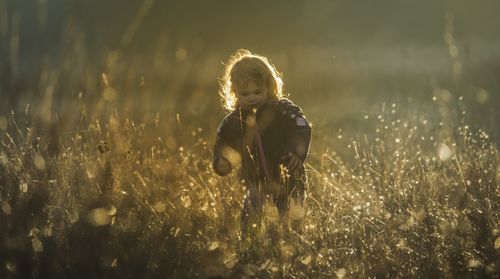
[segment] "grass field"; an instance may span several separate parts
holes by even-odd
[[[3,278],[43,278],[56,274],[59,278],[118,277],[251,277],[327,278],[338,277],[428,277],[469,278],[497,277],[499,272],[500,226],[500,204],[498,182],[500,178],[499,151],[489,141],[487,132],[469,129],[461,109],[449,109],[437,99],[435,109],[448,110],[449,118],[432,124],[426,120],[407,120],[395,104],[385,106],[376,117],[363,117],[371,131],[353,138],[345,138],[342,132],[327,137],[327,132],[317,128],[307,168],[310,180],[305,207],[292,207],[290,219],[303,219],[305,232],[284,234],[278,225],[276,209],[268,204],[262,225],[257,226],[251,245],[239,242],[239,216],[243,191],[235,175],[225,178],[216,177],[211,168],[212,131],[186,124],[179,114],[163,119],[155,118],[136,123],[116,111],[107,118],[80,124],[80,132],[64,133],[55,128],[39,131],[33,125],[30,109],[23,115],[3,116],[0,120],[0,176],[2,212],[0,271]]]
[[[203,18],[206,12],[192,3],[179,5],[188,16],[177,20],[185,25],[183,29],[174,24],[177,11],[167,2],[144,1],[140,8],[131,0],[114,23],[107,16],[118,4],[112,1],[95,10],[95,3],[80,4],[66,21],[57,17],[73,6],[50,1],[38,1],[38,10],[16,1],[0,0],[0,278],[500,278],[500,153],[498,55],[497,46],[465,35],[489,36],[495,32],[496,14],[479,5],[472,7],[485,15],[482,21],[473,16],[465,4],[457,6],[457,17],[447,11],[437,15],[442,4],[432,4],[435,12],[427,14],[425,5],[414,4],[415,13],[433,17],[414,34],[407,29],[422,20],[402,13],[394,15],[382,6],[367,15],[357,13],[358,4],[325,3],[284,10],[278,2],[268,5],[288,18],[281,23],[265,12],[256,26],[296,26],[297,37],[268,30],[261,35],[275,40],[268,43],[243,33],[233,41],[220,38],[234,33],[230,26],[213,41],[193,31],[205,23],[215,31],[229,24],[214,14],[196,21],[191,13]],[[284,74],[285,88],[291,99],[302,107],[313,127],[313,139],[306,165],[308,184],[305,206],[292,206],[288,218],[303,222],[302,233],[282,231],[276,207],[266,204],[262,221],[256,224],[250,241],[240,242],[240,213],[244,192],[236,173],[222,178],[213,173],[211,164],[215,130],[224,115],[217,96],[217,82],[228,54],[227,49],[242,44],[268,56]],[[240,7],[227,1],[220,5],[226,13],[239,18]],[[367,30],[359,30],[345,10],[357,15]],[[241,29],[254,27],[254,16],[247,13]],[[331,32],[325,23],[332,10],[336,19]],[[401,30],[382,15],[403,23]],[[161,23],[162,12],[170,14],[167,21]],[[150,29],[140,30],[141,19]],[[371,37],[370,24],[379,35]],[[51,32],[64,26],[59,35]]]

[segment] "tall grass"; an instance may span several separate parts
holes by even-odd
[[[376,115],[364,117],[373,131],[350,139],[338,133],[333,146],[318,134],[308,163],[309,183],[305,208],[293,207],[290,218],[303,219],[303,233],[283,233],[278,225],[276,208],[267,204],[263,221],[256,228],[251,243],[239,243],[239,215],[243,191],[236,175],[220,179],[211,170],[211,138],[200,128],[184,124],[181,116],[136,123],[115,111],[106,119],[95,120],[82,131],[67,133],[55,129],[39,131],[31,123],[30,115],[3,117],[0,134],[0,175],[2,215],[0,260],[2,277],[9,278],[31,276],[39,279],[50,275],[71,278],[104,277],[212,277],[216,276],[309,278],[354,277],[496,277],[499,271],[498,254],[500,244],[499,153],[484,131],[473,131],[467,126],[461,109],[449,110],[448,119],[434,123],[424,119],[406,117],[392,104]]]

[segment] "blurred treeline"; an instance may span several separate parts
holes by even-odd
[[[163,117],[173,117],[178,112],[190,121],[213,128],[222,115],[217,94],[217,78],[221,75],[224,61],[238,48],[246,48],[269,57],[284,75],[287,91],[292,99],[301,105],[317,128],[332,132],[346,128],[360,132],[365,128],[360,121],[365,116],[375,116],[383,104],[399,103],[412,115],[432,116],[426,108],[433,98],[452,104],[460,96],[464,96],[471,121],[481,128],[488,130],[494,139],[500,138],[497,120],[500,116],[495,107],[499,103],[500,75],[500,39],[497,35],[500,20],[496,14],[500,7],[499,1],[259,1],[117,1],[40,0],[32,1],[0,0],[0,113],[5,115],[13,111],[23,113],[29,103],[35,115],[51,123],[56,119],[60,128],[73,127],[73,123],[83,118],[74,112],[84,110],[88,122],[118,108],[130,117],[142,118],[149,113],[158,113]],[[103,98],[106,88],[112,88],[111,98]]]

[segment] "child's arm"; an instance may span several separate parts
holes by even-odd
[[[217,136],[213,151],[214,157],[213,164],[213,168],[216,173],[221,176],[224,176],[230,173],[235,166],[239,164],[241,160],[238,152],[233,148],[238,137],[239,133],[239,119],[230,114],[222,122],[217,130]]]
[[[292,132],[290,136],[290,140],[285,150],[285,154],[281,158],[282,161],[287,162],[287,168],[292,171],[296,170],[303,165],[307,157],[310,144],[311,134],[311,128],[309,127],[307,128],[300,128],[296,129]]]
[[[289,153],[295,154],[301,160],[302,164],[308,156],[311,138],[311,128],[307,121],[302,117],[297,117],[295,124],[292,124],[292,132],[290,134],[290,139],[288,142],[286,150]]]
[[[282,110],[287,124],[285,128],[288,136],[287,144],[282,159],[287,160],[289,169],[295,169],[303,164],[309,152],[311,137],[311,127],[300,108],[289,101],[282,102]]]
[[[223,155],[224,144],[222,138],[221,140],[219,136],[217,136],[216,145],[215,143],[214,149],[214,153],[213,168],[216,174],[220,176],[224,176],[230,173],[233,167],[232,166],[229,160],[225,157]]]

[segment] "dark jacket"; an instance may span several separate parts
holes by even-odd
[[[311,128],[300,108],[287,99],[276,101],[271,101],[264,104],[254,111],[238,108],[226,116],[217,129],[217,137],[214,149],[214,164],[220,157],[228,157],[224,150],[228,147],[239,155],[240,161],[228,158],[232,163],[232,167],[239,167],[239,175],[246,183],[263,185],[273,182],[283,185],[283,170],[282,166],[288,164],[280,159],[290,152],[298,156],[303,162],[297,173],[290,175],[303,180],[305,173],[303,164],[308,154],[311,137]],[[260,135],[262,152],[259,152],[259,146],[256,135]],[[214,166],[215,172],[223,176]],[[267,171],[265,170],[263,165],[267,165]],[[263,153],[265,160],[260,158]]]

